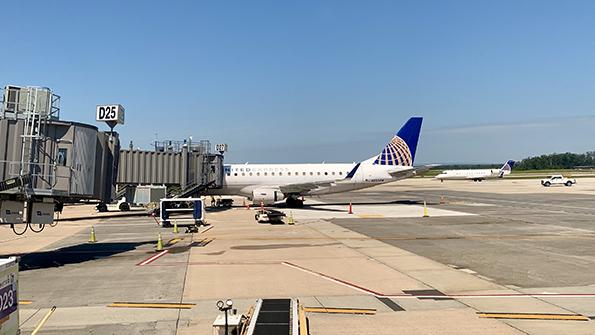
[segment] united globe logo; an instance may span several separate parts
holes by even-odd
[[[394,136],[390,142],[386,146],[381,153],[377,158],[374,164],[383,165],[390,165],[411,166],[413,165],[413,161],[410,149],[406,142],[398,136]]]

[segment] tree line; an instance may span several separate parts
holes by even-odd
[[[583,154],[569,153],[554,153],[531,157],[526,158],[516,162],[513,170],[534,170],[557,169],[573,169],[581,167],[595,167],[595,151],[591,151]],[[503,163],[497,163],[495,164],[449,164],[441,165],[435,169],[437,170],[462,169],[499,169]]]
[[[595,151],[591,151],[583,154],[569,153],[556,153],[526,158],[522,160],[515,165],[515,169],[520,170],[559,169],[572,169],[580,167],[595,167]]]

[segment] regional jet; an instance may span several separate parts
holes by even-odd
[[[379,154],[359,163],[335,164],[325,163],[311,164],[233,164],[224,166],[225,177],[222,189],[210,190],[208,195],[237,195],[244,196],[250,199],[256,204],[270,205],[285,200],[289,207],[299,207],[303,205],[303,196],[310,196],[344,192],[366,188],[410,177],[423,170],[427,170],[426,167],[417,168],[413,166],[423,118],[419,117],[412,117],[402,127]]]
[[[467,180],[480,181],[490,179],[502,178],[506,175],[509,175],[515,163],[516,162],[512,160],[508,160],[500,169],[472,169],[450,170],[446,170],[434,177],[435,179],[439,179],[442,183],[445,180]]]

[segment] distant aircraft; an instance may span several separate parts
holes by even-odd
[[[302,196],[327,194],[344,192],[366,188],[410,177],[423,170],[427,170],[427,167],[415,168],[413,164],[423,119],[419,117],[411,117],[384,148],[382,152],[362,162],[343,164],[233,164],[224,166],[225,176],[223,188],[209,191],[208,195],[239,195],[248,197],[256,204],[270,205],[283,200],[291,207],[299,207],[303,205]]]
[[[510,174],[513,167],[516,162],[512,160],[508,160],[500,169],[472,169],[450,170],[446,170],[434,177],[435,179],[439,179],[441,182],[445,180],[467,180],[480,181],[488,179],[492,179],[501,178],[506,175]]]

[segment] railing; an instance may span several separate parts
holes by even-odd
[[[13,118],[22,119],[27,117],[27,114],[34,113],[44,116],[49,119],[60,119],[60,96],[53,94],[50,89],[39,87],[28,87],[6,86],[6,88],[0,88],[0,118]]]
[[[55,190],[71,194],[71,182],[73,175],[83,172],[75,171],[67,166],[62,166],[54,164],[26,163],[29,167],[29,174],[31,177],[30,189],[37,190]],[[21,171],[23,162],[17,161],[12,161],[0,160],[0,179],[7,179],[22,176]]]

